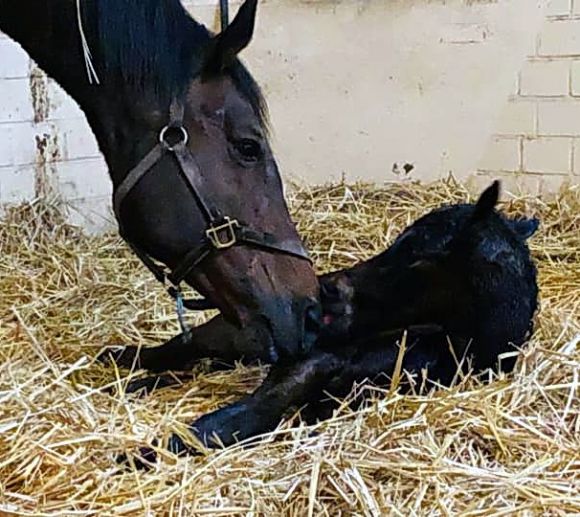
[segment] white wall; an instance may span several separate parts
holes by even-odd
[[[244,57],[265,92],[270,105],[275,145],[283,175],[318,182],[342,177],[372,179],[378,181],[411,178],[432,179],[453,171],[458,177],[499,175],[526,184],[548,176],[547,187],[554,188],[565,178],[577,181],[580,170],[580,76],[580,0],[553,0],[547,12],[543,0],[261,0],[256,38]],[[78,209],[73,219],[95,229],[105,226],[109,215],[110,187],[105,167],[81,111],[52,81],[48,80],[13,42],[0,36],[0,203],[12,202],[40,195],[50,186],[62,193]],[[216,0],[184,1],[194,15],[215,28],[217,20]],[[409,175],[392,172],[407,162],[415,167]],[[234,12],[239,2],[231,4]]]
[[[509,188],[536,193],[555,189],[564,182],[580,184],[580,0],[552,0],[547,9],[546,18],[518,75],[515,89],[503,105],[482,159],[478,164],[478,175],[485,183],[492,177],[500,177]]]
[[[95,140],[83,114],[78,107],[53,81],[48,79],[16,44],[0,34],[0,203],[13,203],[34,198],[55,189],[72,204],[71,217],[74,222],[82,223],[93,230],[110,226],[109,206],[111,190],[104,162],[98,150]]]

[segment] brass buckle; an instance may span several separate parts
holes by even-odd
[[[235,219],[231,219],[225,215],[223,223],[215,226],[211,226],[206,231],[206,235],[214,247],[219,250],[226,249],[232,246],[237,242],[236,229],[240,227],[239,222]]]

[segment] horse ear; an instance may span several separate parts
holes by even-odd
[[[481,194],[475,206],[474,212],[472,216],[472,222],[478,221],[483,219],[492,213],[499,199],[500,186],[500,182],[496,180]]]
[[[245,0],[231,24],[222,32],[213,38],[204,64],[204,71],[206,75],[216,75],[220,73],[234,62],[238,53],[242,51],[250,42],[253,36],[258,0]]]

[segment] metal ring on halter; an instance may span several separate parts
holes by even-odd
[[[174,151],[175,147],[179,145],[183,145],[185,146],[188,142],[188,133],[186,129],[182,126],[174,126],[166,125],[160,132],[159,137],[159,141],[166,149],[170,151]],[[165,138],[169,130],[177,130],[181,132],[182,139],[172,144],[169,143]]]

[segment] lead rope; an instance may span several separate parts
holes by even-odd
[[[176,311],[179,323],[182,333],[188,333],[189,328],[185,321],[185,310],[183,297],[181,289],[177,289],[175,298],[176,306]]]

